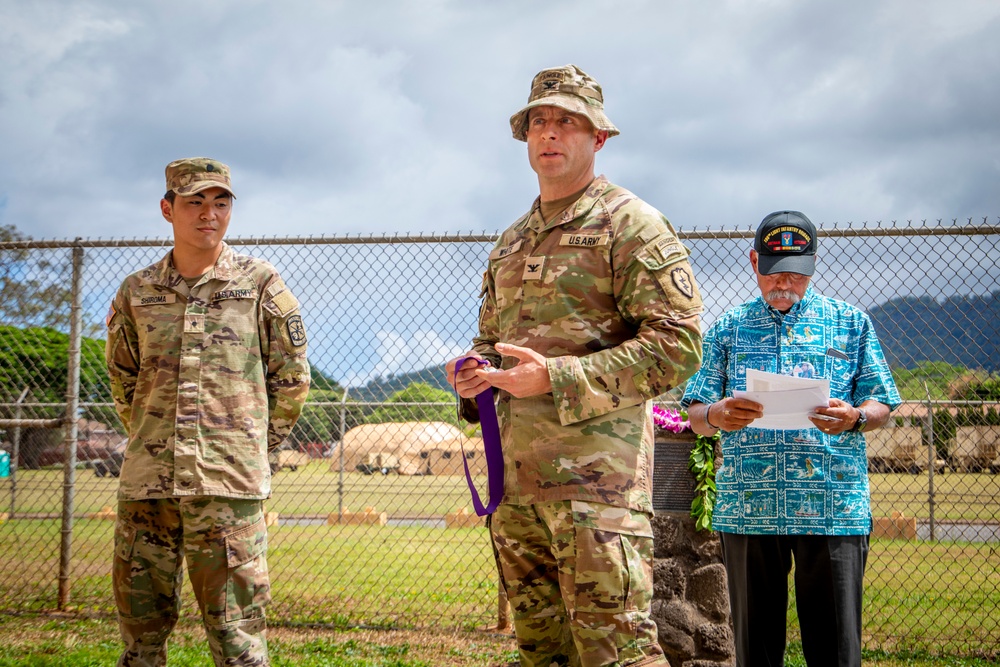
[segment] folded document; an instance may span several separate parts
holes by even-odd
[[[734,397],[751,400],[763,406],[763,416],[750,423],[748,427],[777,430],[793,430],[815,428],[814,424],[808,419],[808,414],[818,407],[825,407],[829,405],[829,380],[823,379],[801,378],[748,369],[746,379],[747,391],[734,391]]]

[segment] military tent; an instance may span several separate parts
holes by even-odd
[[[344,470],[350,472],[357,470],[365,472],[374,472],[378,470],[392,470],[405,475],[419,475],[423,474],[446,475],[465,474],[462,462],[462,443],[468,458],[470,470],[473,474],[485,474],[485,462],[481,438],[466,438],[456,426],[441,422],[389,422],[356,426],[346,433],[341,444]],[[330,468],[337,472],[340,468],[341,452],[336,452]]]

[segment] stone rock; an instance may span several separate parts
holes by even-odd
[[[663,559],[654,559],[653,572],[654,586],[653,599],[662,599],[668,602],[676,598],[685,598],[686,580],[683,567],[674,558],[665,558]]]
[[[682,537],[684,532],[682,523],[676,514],[662,511],[655,513],[651,521],[654,537],[654,558],[665,558],[673,556],[682,551],[687,540]]]
[[[667,624],[658,624],[658,641],[672,665],[680,664],[694,657],[696,649],[693,637],[686,631]]]
[[[707,623],[698,627],[695,633],[695,640],[699,655],[704,653],[711,657],[720,658],[731,658],[735,656],[733,631],[728,624]]]
[[[700,532],[697,539],[693,545],[694,552],[699,562],[704,563],[713,563],[722,561],[722,556],[721,541],[716,532]]]
[[[727,581],[721,555],[721,543],[717,533],[695,531],[693,520],[686,513],[657,511],[652,520],[654,539],[654,586],[651,619],[657,624],[660,642],[671,667],[733,667],[733,638],[730,626]]]
[[[690,573],[687,582],[687,598],[693,604],[706,616],[713,621],[720,622],[726,620],[729,614],[729,604],[726,573],[725,568],[721,563],[715,563],[698,569]]]
[[[681,600],[675,600],[664,605],[660,606],[658,615],[656,619],[657,623],[662,622],[672,627],[680,629],[693,636],[697,627],[705,620],[699,616],[693,606]]]

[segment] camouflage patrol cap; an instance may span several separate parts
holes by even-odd
[[[231,187],[230,170],[228,166],[216,160],[202,157],[178,159],[167,165],[165,170],[167,191],[171,191],[180,196],[190,196],[207,189],[214,187],[219,187],[225,190],[235,197]]]
[[[565,66],[543,70],[534,76],[528,103],[510,118],[511,129],[515,139],[526,141],[528,112],[531,108],[548,105],[558,107],[587,117],[597,129],[607,131],[609,137],[619,135],[619,131],[604,113],[602,89],[600,85],[577,66],[570,64]]]

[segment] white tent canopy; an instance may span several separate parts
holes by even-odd
[[[343,448],[343,463],[345,471],[354,471],[360,466],[372,469],[389,468],[406,475],[423,474],[465,474],[461,459],[462,443],[469,458],[470,469],[474,475],[485,469],[482,438],[466,438],[456,426],[441,422],[389,422],[356,426],[346,433],[341,444]],[[338,456],[330,468],[338,471],[340,463]]]

